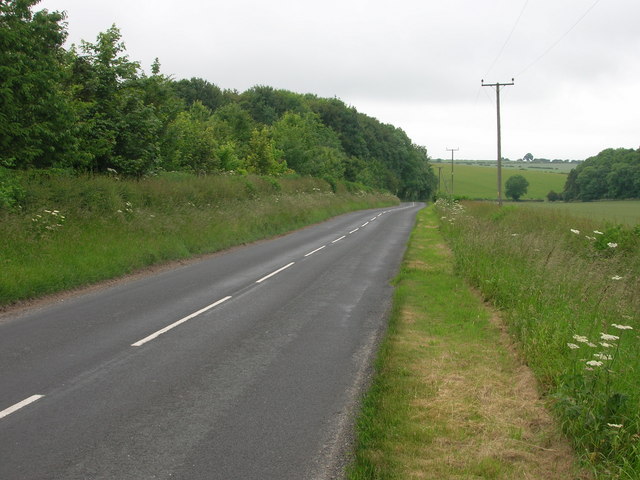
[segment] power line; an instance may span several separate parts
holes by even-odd
[[[594,2],[576,22],[546,50],[538,57],[532,62],[523,69],[517,76],[521,76],[523,74],[555,48],[564,38],[568,36],[571,31],[581,22],[600,1],[601,0],[595,0]]]
[[[487,77],[496,64],[500,58],[510,40],[518,25],[529,2],[529,0],[526,0],[507,38],[501,48],[498,54],[487,71],[484,76]]]

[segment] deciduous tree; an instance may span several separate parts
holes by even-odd
[[[527,193],[529,183],[524,176],[520,175],[513,175],[506,180],[505,187],[505,193],[507,197],[511,198],[515,201],[518,201],[523,195]]]

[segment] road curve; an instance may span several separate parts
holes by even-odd
[[[384,327],[391,296],[389,281],[397,270],[420,204],[403,204],[397,207],[356,212],[271,240],[246,246],[182,267],[79,296],[4,319],[0,325],[0,479],[262,479],[339,479],[350,436],[352,414],[366,379],[376,341]]]

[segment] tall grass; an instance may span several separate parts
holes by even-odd
[[[519,339],[523,355],[541,382],[561,421],[564,429],[585,459],[602,478],[639,478],[640,472],[640,339],[640,228],[603,225],[584,218],[573,218],[551,212],[507,207],[501,209],[484,203],[450,204],[439,202],[441,229],[454,251],[457,270],[482,292],[485,298],[503,310],[513,334]]]
[[[339,184],[335,190],[324,181],[310,178],[272,178],[233,176],[196,177],[187,175],[169,175],[137,181],[103,177],[65,177],[31,172],[20,179],[19,205],[0,211],[0,266],[0,306],[14,302],[119,276],[150,265],[216,251],[289,231],[348,211],[397,203],[394,196],[364,190],[349,184]]]

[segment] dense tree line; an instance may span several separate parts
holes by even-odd
[[[638,150],[620,148],[616,149],[606,149],[595,156],[587,159],[569,173],[561,198],[568,201],[575,200],[589,201],[601,199],[619,199],[640,198],[640,147]]]
[[[151,66],[151,75],[144,74],[139,63],[128,59],[119,30],[114,26],[98,35],[96,40],[66,49],[64,45],[67,34],[63,13],[33,10],[39,0],[0,0],[0,168],[26,169],[30,168],[49,169],[53,168],[96,173],[115,171],[119,174],[138,177],[162,171],[188,171],[196,173],[236,172],[275,175],[291,172],[325,178],[330,181],[346,180],[389,190],[405,199],[429,198],[436,182],[425,149],[413,144],[403,131],[361,113],[337,99],[325,99],[259,85],[242,93],[221,89],[206,80],[198,78],[175,80],[161,73],[158,60]]]

